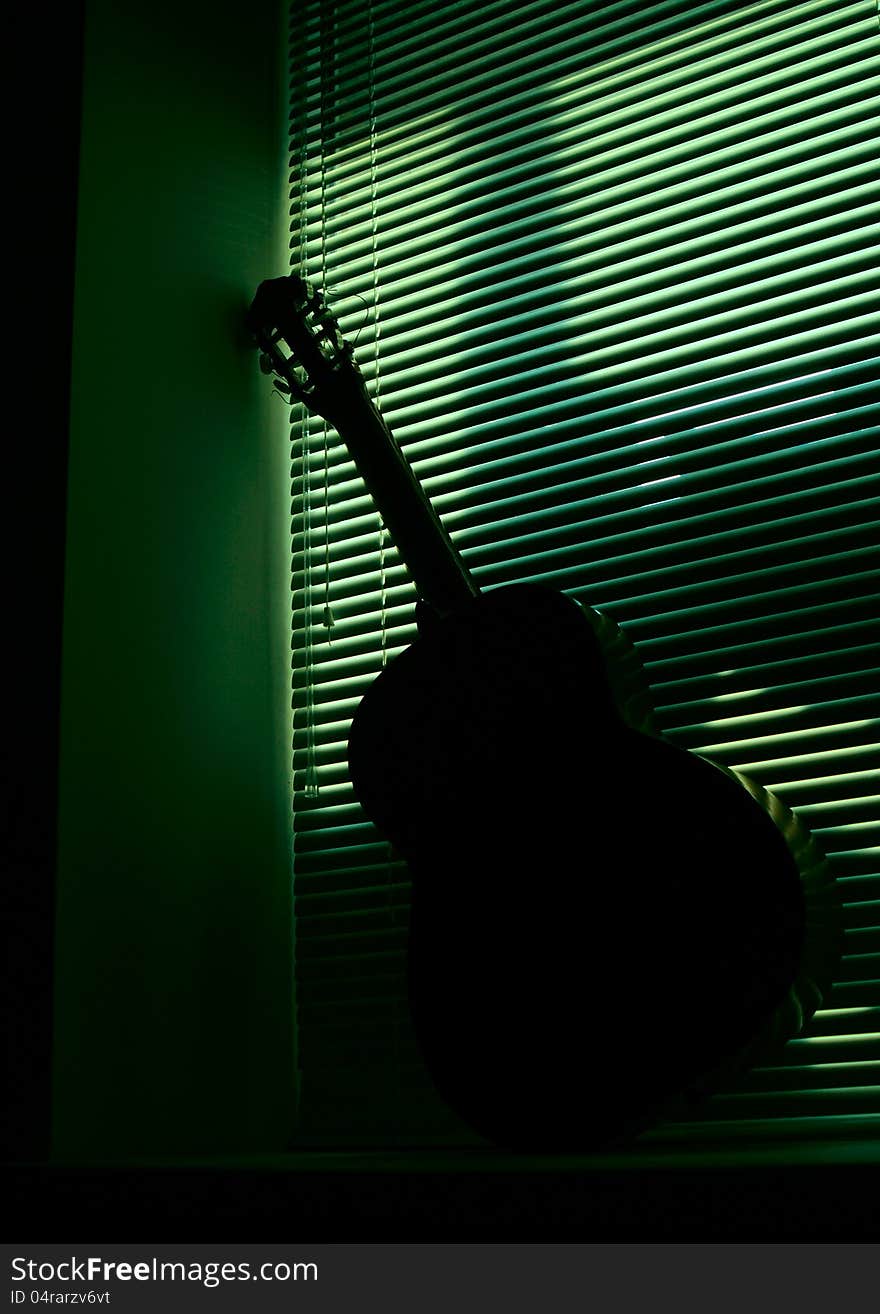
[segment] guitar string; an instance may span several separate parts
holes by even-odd
[[[304,646],[306,766],[304,788],[305,798],[314,799],[318,793],[316,751],[315,707],[313,691],[313,643],[311,622],[312,598],[312,567],[310,549],[311,521],[310,488],[310,415],[304,406],[298,407],[300,475],[299,499],[302,517],[301,540],[301,559],[302,591],[305,623]],[[306,202],[308,158],[307,145],[303,134],[299,177],[294,181],[299,183],[299,228],[298,271],[304,278],[308,275],[306,234],[307,212]]]
[[[304,656],[306,692],[306,769],[305,792],[307,798],[316,798],[318,793],[314,683],[314,648],[311,618],[313,607],[312,594],[311,525],[310,472],[310,429],[308,415],[304,413],[301,419],[301,483],[300,494],[302,509],[302,559],[304,612],[306,619],[304,642],[305,650]]]
[[[309,416],[305,414],[303,423],[302,476],[304,608],[305,619],[306,745],[306,769],[305,796],[315,800],[319,795],[317,752],[315,655],[314,637],[316,605],[315,601],[312,532],[312,470]],[[322,20],[320,27],[321,52],[320,111],[320,136],[318,157],[319,211],[319,265],[321,288],[325,287],[327,262],[326,237],[326,198],[327,140],[332,130],[332,71],[328,72],[327,61],[332,58],[332,37]],[[325,556],[323,609],[328,607],[329,566],[326,457],[327,453],[327,422],[322,418],[320,423],[321,445],[325,463],[324,491]],[[306,258],[303,254],[304,273]]]
[[[288,179],[291,226],[295,225],[287,265],[302,278],[306,278],[307,246],[306,237],[309,154],[307,132],[307,118],[301,105],[290,121],[289,140],[291,153]],[[308,416],[304,405],[291,405],[288,411],[289,511],[289,559],[290,571],[288,605],[288,652],[291,704],[295,701],[296,688],[295,615],[297,576],[297,540],[293,530],[297,510],[297,457],[300,465],[300,495],[302,490],[303,448],[307,444]],[[289,742],[291,778],[292,786],[288,804],[292,812],[289,856],[293,906],[298,895],[296,850],[299,801],[296,797],[296,730],[294,721]],[[300,1029],[299,1012],[294,1002],[292,1010],[292,1109],[295,1126],[299,1126],[302,1109],[302,1082],[300,1078]],[[286,71],[292,80],[301,57],[300,33],[295,25],[291,25],[287,54]],[[292,972],[295,980],[298,974],[296,933],[294,927]],[[310,734],[306,725],[307,747],[306,765],[308,782]]]
[[[368,41],[368,102],[372,295],[374,326],[374,397],[377,408],[381,411],[380,337],[381,333],[379,278],[378,210],[379,204],[379,172],[376,94],[376,48],[373,0],[368,0],[367,13]],[[378,513],[378,536],[380,655],[381,667],[385,668],[388,658],[388,615],[386,561],[387,529],[380,513]],[[396,1083],[396,1102],[400,1106],[402,1093],[401,1026],[406,1024],[397,994],[392,996],[391,1019],[391,1039],[394,1079]],[[398,923],[397,910],[394,903],[395,862],[391,844],[387,840],[384,846],[385,867],[386,911],[391,928],[396,928]]]
[[[301,405],[296,405],[276,388],[274,393],[289,405],[290,513],[291,589],[295,592],[299,583],[306,619],[309,614],[309,513],[307,492],[308,476],[308,411]],[[293,118],[290,129],[290,170],[288,176],[288,197],[291,204],[289,267],[303,278],[307,278],[307,248],[306,235],[309,156],[305,121]],[[313,712],[311,693],[310,627],[307,622],[304,643],[305,680],[306,684],[305,711],[306,757],[305,794],[310,797],[314,782],[313,745],[314,741]],[[294,651],[294,600],[292,599],[290,622],[291,668],[291,698],[295,698],[296,658]],[[294,531],[295,516],[301,509],[302,519],[299,540],[299,563],[297,559],[297,537]],[[292,64],[294,56],[293,35],[287,57]],[[296,733],[294,728],[294,756],[296,747]]]
[[[381,329],[379,291],[379,260],[377,222],[378,210],[378,161],[375,86],[375,34],[373,4],[370,0],[368,7],[368,105],[369,139],[370,204],[372,300],[374,325],[373,351],[374,357],[374,395],[376,406],[381,410],[380,343]],[[387,530],[381,515],[377,511],[379,554],[380,651],[381,667],[386,667],[388,656],[388,629],[386,561]]]
[[[321,120],[322,124],[320,191],[321,230],[320,237],[320,282],[322,294],[327,291],[327,241],[326,184],[327,166],[323,126],[330,120],[331,151],[336,128],[334,116],[336,83],[334,62],[330,62],[330,76],[322,79],[322,102],[326,94],[326,102],[322,104]],[[335,621],[332,613],[330,583],[330,564],[329,469],[329,424],[323,417],[321,422],[322,480],[323,548],[323,597],[321,615],[321,622],[325,630],[328,645],[332,643],[331,631]],[[332,33],[329,60],[333,61],[333,37]],[[322,58],[322,67],[327,67]]]

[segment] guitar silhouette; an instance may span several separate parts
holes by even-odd
[[[780,802],[746,778],[669,743],[653,727],[649,690],[635,651],[614,623],[562,593],[532,582],[480,592],[374,403],[322,295],[295,275],[261,283],[248,316],[263,367],[280,389],[332,423],[345,442],[418,590],[418,638],[372,682],[354,716],[348,744],[353,790],[368,816],[408,863],[412,884],[408,987],[415,1032],[428,1069],[442,1097],[478,1133],[499,1145],[530,1150],[588,1149],[613,1144],[649,1125],[801,1025],[805,1003],[791,990],[805,963],[805,872],[827,892],[829,878],[811,838]]]

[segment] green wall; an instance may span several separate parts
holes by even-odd
[[[285,407],[270,397],[242,331],[242,315],[259,281],[286,270],[282,13],[275,5],[90,0],[86,5],[83,116],[77,248],[62,688],[55,1026],[54,1153],[59,1156],[182,1155],[284,1147],[293,1108],[288,662],[288,469]]]

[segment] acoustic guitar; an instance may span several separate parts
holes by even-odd
[[[408,863],[412,884],[408,982],[413,1023],[425,1063],[443,1099],[478,1133],[499,1145],[528,1150],[588,1149],[613,1144],[650,1124],[800,1025],[805,1007],[791,995],[806,945],[803,873],[822,859],[789,812],[759,786],[665,740],[653,726],[648,688],[635,651],[613,623],[567,595],[534,582],[480,591],[374,403],[321,293],[295,275],[261,283],[249,313],[249,326],[278,388],[330,422],[343,438],[418,591],[418,638],[374,679],[354,714],[348,760],[355,794],[370,819]]]

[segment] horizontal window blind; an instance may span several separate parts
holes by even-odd
[[[291,266],[324,286],[379,404],[481,588],[544,579],[615,619],[635,643],[650,677],[661,727],[674,742],[748,773],[796,811],[828,852],[844,901],[845,949],[830,996],[774,1063],[713,1096],[698,1120],[661,1129],[666,1138],[829,1135],[880,1127],[880,931],[877,588],[878,422],[877,246],[878,22],[874,0],[568,4],[297,0],[291,15]],[[414,592],[337,435],[297,411],[293,417],[295,883],[298,1023],[304,1133],[330,1140],[466,1135],[433,1096],[410,1034],[404,982],[409,880],[353,799],[346,768],[347,726],[371,678],[414,637]]]

